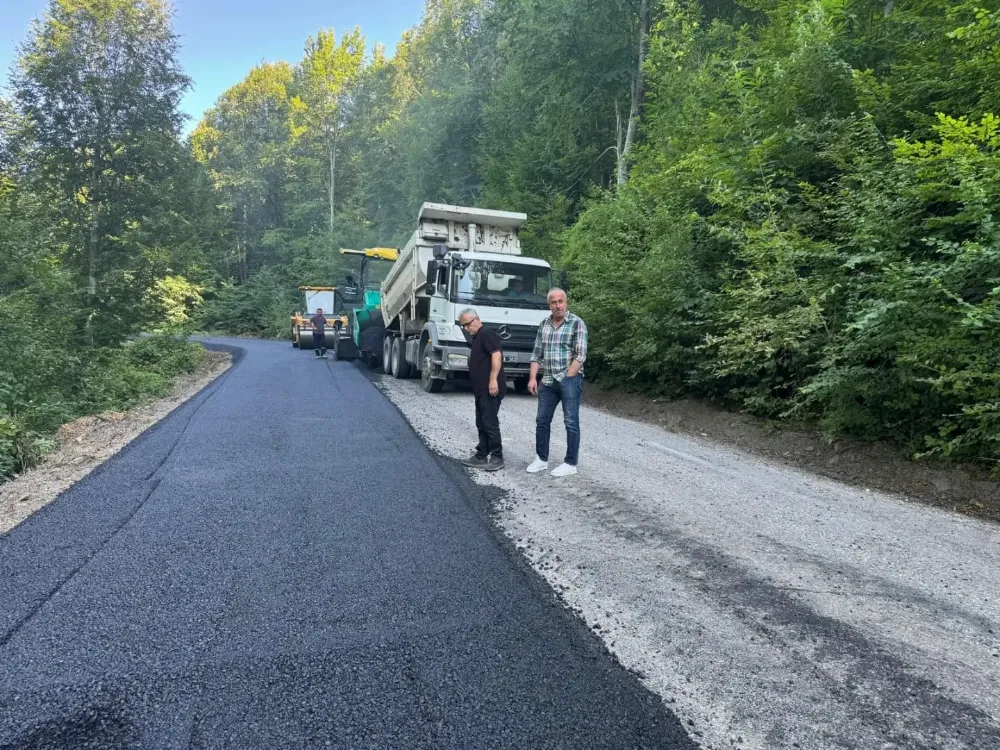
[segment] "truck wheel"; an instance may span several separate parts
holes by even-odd
[[[408,375],[402,347],[402,338],[393,338],[390,357],[391,361],[391,373],[394,378],[399,379],[405,379]]]
[[[429,393],[438,393],[442,391],[445,381],[441,379],[433,377],[434,373],[434,367],[432,359],[433,347],[429,341],[424,347],[422,355],[421,382],[423,390]]]
[[[391,374],[391,354],[393,339],[388,333],[383,340],[382,369],[385,374]]]

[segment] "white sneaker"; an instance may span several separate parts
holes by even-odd
[[[551,472],[552,477],[563,477],[577,474],[577,467],[574,465],[570,465],[566,463],[562,463]]]
[[[536,473],[544,471],[548,468],[548,462],[542,460],[536,456],[534,460],[527,468],[527,473]]]

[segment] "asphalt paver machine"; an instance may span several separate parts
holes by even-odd
[[[346,283],[337,287],[338,309],[343,311],[346,319],[345,325],[334,334],[334,351],[338,359],[360,359],[374,369],[381,365],[385,325],[381,310],[381,282],[398,258],[398,250],[394,248],[367,248],[362,250],[340,249],[341,255],[352,255],[361,258],[358,275],[351,274],[347,276]]]

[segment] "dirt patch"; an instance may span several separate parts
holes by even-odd
[[[1000,482],[990,480],[988,471],[976,466],[929,461],[914,461],[895,446],[882,443],[863,443],[846,439],[827,444],[816,432],[771,426],[748,415],[727,411],[703,401],[659,399],[591,385],[585,397],[586,404],[617,416],[656,425],[668,430],[735,446],[747,452],[856,486],[902,494],[908,498],[968,515],[1000,522]]]
[[[149,427],[164,418],[174,409],[189,399],[231,366],[231,354],[207,350],[196,371],[178,379],[168,396],[151,401],[127,412],[109,412],[80,418],[61,427],[57,436],[57,448],[41,465],[0,486],[0,536],[12,529],[115,454]]]

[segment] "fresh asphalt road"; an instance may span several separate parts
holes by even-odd
[[[460,467],[432,456],[391,403],[350,363],[320,361],[283,343],[239,342],[237,366],[43,510],[0,539],[0,748],[500,748],[694,748],[664,704],[610,658],[596,637],[558,605],[548,589],[490,525],[485,498]]]

